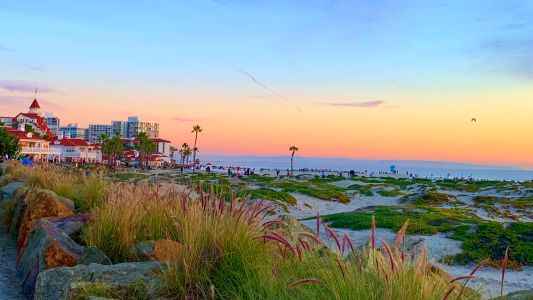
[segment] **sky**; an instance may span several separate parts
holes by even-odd
[[[438,1],[354,0],[298,0],[92,1],[0,1],[0,116],[10,116],[28,109],[36,86],[42,109],[60,116],[61,123],[100,124],[133,116],[160,123],[161,137],[171,140],[177,146],[193,142],[192,126],[199,123],[204,129],[198,140],[199,154],[289,155],[289,146],[297,144],[301,156],[451,161],[516,166],[533,170],[533,1],[499,0]]]

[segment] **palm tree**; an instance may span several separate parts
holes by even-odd
[[[181,149],[179,149],[179,151],[181,159],[181,165],[183,166],[185,163],[186,159],[190,153],[190,149],[187,143],[183,143],[181,147]]]
[[[138,138],[138,142],[136,146],[137,150],[141,153],[140,154],[144,156],[145,166],[146,169],[148,169],[149,163],[149,158],[152,153],[156,151],[156,144],[151,141],[146,133],[147,132],[140,132],[137,137]]]
[[[293,175],[293,161],[295,153],[295,152],[299,150],[299,148],[298,147],[293,145],[289,149],[289,151],[292,151],[291,156],[291,178]]]
[[[102,134],[100,137],[100,141],[102,146],[102,152],[106,154],[108,154],[108,166],[111,170],[112,169],[115,162],[116,158],[122,154],[123,150],[123,144],[119,135],[115,135],[111,140],[106,134]]]
[[[190,132],[195,133],[195,138],[193,150],[193,173],[195,172],[196,160],[196,153],[198,149],[197,150],[196,144],[197,146],[197,141],[198,133],[202,132],[203,129],[198,124],[193,126],[193,130]]]

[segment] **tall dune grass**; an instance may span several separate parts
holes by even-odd
[[[125,184],[112,186],[103,206],[93,209],[91,221],[86,232],[87,245],[99,247],[115,262],[135,260],[130,248],[137,242],[144,240],[167,238],[180,242],[183,248],[164,268],[162,277],[165,287],[162,296],[183,299],[442,299],[447,293],[449,297],[456,297],[462,292],[461,299],[477,299],[479,295],[461,287],[461,280],[450,283],[450,279],[434,268],[425,254],[410,256],[400,250],[407,224],[399,231],[395,245],[386,245],[384,249],[375,249],[372,242],[362,250],[354,249],[347,236],[339,237],[331,229],[327,229],[338,248],[334,251],[325,250],[324,246],[315,234],[309,232],[299,233],[296,239],[287,239],[282,233],[268,228],[279,220],[262,221],[269,208],[257,203],[253,205],[233,199],[229,201],[208,193],[202,193],[195,199],[184,193],[168,192],[163,194],[155,188],[148,186],[134,187]]]
[[[66,172],[57,166],[46,163],[29,167],[25,167],[19,164],[14,163],[10,163],[6,169],[6,173],[13,178],[24,178],[26,186],[46,189],[54,192],[58,195],[71,199],[75,203],[76,209],[80,212],[86,212],[95,207],[102,205],[104,196],[107,192],[107,184],[104,178],[99,174],[85,175],[74,171],[70,172]]]

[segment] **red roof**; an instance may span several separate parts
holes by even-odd
[[[59,145],[71,147],[81,146],[85,146],[87,147],[91,145],[86,141],[81,139],[72,139],[64,138],[60,140],[59,141]],[[57,143],[58,142],[54,143],[57,144]]]
[[[36,120],[35,124],[38,128],[40,130],[50,137],[54,135],[53,134],[48,127],[42,118],[42,117],[37,114],[33,113],[19,113],[18,115],[13,118],[13,122],[18,122],[17,119],[21,115],[27,118],[33,119]]]
[[[45,140],[35,135],[33,135],[30,137],[28,137],[27,133],[23,131],[17,130],[12,128],[8,128],[8,132],[20,139],[33,140],[39,140],[43,141]]]
[[[34,99],[31,105],[30,104],[30,109],[35,108],[39,108],[40,110],[40,106],[37,100],[38,99]]]

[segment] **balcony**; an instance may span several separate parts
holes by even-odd
[[[61,153],[60,149],[48,148],[26,147],[22,147],[21,150],[21,154],[38,154],[45,155],[43,154],[50,155],[60,155]]]

